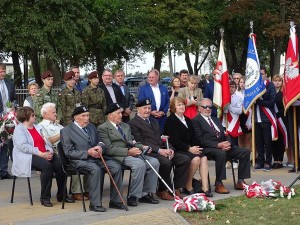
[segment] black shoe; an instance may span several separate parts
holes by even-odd
[[[42,205],[46,207],[51,207],[54,205],[49,201],[51,200],[41,200],[41,205]]]
[[[119,209],[123,210],[121,209],[125,209],[125,205],[124,207],[123,203],[119,202],[115,202],[111,201],[109,203],[109,208]]]
[[[2,179],[0,180],[8,179],[12,179],[15,177],[7,173],[8,174],[6,174],[0,178]]]
[[[273,169],[277,169],[278,167],[278,163],[273,163],[272,167]]]
[[[292,173],[296,172],[295,168],[290,169],[292,170],[288,170],[288,173]],[[300,168],[297,170],[300,171]]]
[[[150,194],[146,195],[139,199],[139,202],[144,203],[154,204],[158,204],[159,202],[159,201],[155,199],[150,195],[148,195]]]
[[[284,167],[282,163],[278,163],[277,165],[277,169],[283,168]]]
[[[90,211],[99,212],[106,212],[106,208],[105,208],[102,206],[95,206],[89,205],[89,209]]]
[[[134,206],[132,207],[137,206],[137,198],[133,196],[130,196],[127,200],[128,207],[129,206]]]
[[[66,196],[65,201],[67,203],[74,203],[75,201],[72,197]],[[64,201],[63,200],[63,197],[57,197],[57,201],[60,202]]]
[[[213,196],[212,192],[208,190],[209,191],[204,192],[205,196],[208,197],[213,197]]]
[[[190,191],[185,188],[183,188],[183,193],[189,195],[195,194],[194,190],[192,188]],[[201,192],[201,190],[198,191]]]

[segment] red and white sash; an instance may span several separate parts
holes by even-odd
[[[240,126],[240,124],[239,115],[232,113],[229,110],[227,114],[228,125],[227,132],[227,133],[231,135],[233,137],[237,137],[243,134],[242,130]]]
[[[288,149],[288,142],[287,129],[282,119],[283,118],[276,118],[277,125],[283,136],[283,140],[285,145],[285,149]],[[277,113],[279,111],[277,106],[275,103],[275,112]]]

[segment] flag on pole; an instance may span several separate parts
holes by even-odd
[[[293,104],[300,96],[300,78],[299,74],[298,53],[298,38],[296,34],[295,26],[291,26],[290,31],[290,38],[288,44],[286,55],[285,68],[284,78],[283,89],[283,101],[285,109],[285,111],[287,110],[289,106]]]
[[[246,114],[258,97],[259,98],[265,93],[266,89],[260,73],[260,65],[256,47],[256,35],[252,33],[249,35],[248,48],[246,65],[245,80],[246,78],[245,83],[244,106],[244,110]]]
[[[227,69],[227,65],[225,56],[223,43],[223,39],[221,39],[219,52],[218,59],[214,73],[215,74],[214,81],[214,85],[213,102],[214,104],[217,108],[218,113],[218,118],[220,118],[222,114],[223,108],[230,104],[231,98],[229,84],[229,75]]]

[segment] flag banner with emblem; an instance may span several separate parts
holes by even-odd
[[[299,74],[298,53],[298,38],[296,34],[295,26],[290,27],[290,38],[288,44],[286,55],[285,68],[284,76],[283,91],[283,100],[284,106],[286,111],[290,105],[294,103],[300,96],[300,78]]]
[[[223,39],[221,39],[219,52],[218,59],[214,73],[215,73],[214,83],[213,104],[217,107],[218,113],[218,117],[220,118],[222,114],[223,109],[230,104],[231,98],[229,84],[229,76],[227,68],[227,64],[225,56],[223,43]]]
[[[265,93],[266,89],[260,73],[260,65],[256,47],[256,35],[252,33],[249,36],[248,46],[247,57],[246,66],[245,79],[245,86],[244,103],[243,107],[246,114],[255,101]]]

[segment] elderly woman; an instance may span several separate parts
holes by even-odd
[[[192,121],[188,117],[184,116],[185,111],[186,107],[186,100],[180,97],[176,97],[171,100],[170,106],[171,115],[167,118],[165,126],[165,134],[169,136],[169,140],[175,149],[177,151],[183,154],[185,154],[191,158],[191,163],[187,175],[186,188],[183,189],[186,194],[194,194],[192,183],[193,178],[198,169],[200,174],[202,182],[202,190],[208,198],[214,196],[209,189],[208,180],[208,164],[207,157],[202,154],[202,149],[198,146],[194,146],[194,131]]]
[[[53,150],[50,143],[42,136],[40,126],[34,124],[36,120],[36,115],[31,107],[25,106],[17,110],[17,118],[20,123],[16,127],[14,131],[13,140],[14,147],[13,150],[13,156],[12,175],[19,177],[31,177],[31,167],[41,171],[40,179],[41,183],[41,194],[40,198],[41,204],[47,207],[52,207],[52,203],[50,202],[53,173],[55,172],[58,189],[57,196],[57,201],[61,202],[63,197],[64,187],[64,173],[62,169],[62,165],[59,157],[55,154],[53,154]],[[67,198],[65,202],[74,202],[74,200]]]

